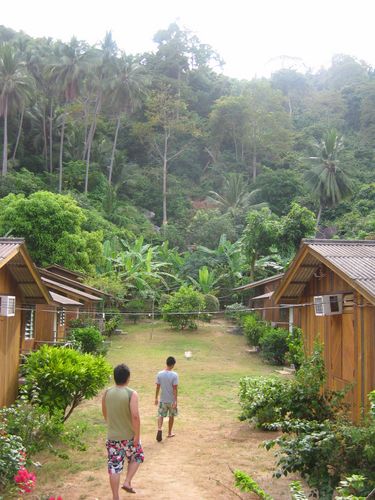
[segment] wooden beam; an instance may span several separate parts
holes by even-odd
[[[290,282],[291,285],[295,284],[300,285],[306,285],[307,283],[307,281],[300,281],[294,280]]]
[[[314,269],[318,267],[319,265],[319,263],[315,264],[302,264],[298,267],[305,268],[307,268]]]

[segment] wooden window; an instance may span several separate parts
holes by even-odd
[[[25,323],[24,336],[25,340],[33,339],[35,335],[35,305],[31,305],[27,304],[22,307],[25,309]]]
[[[58,322],[59,326],[63,327],[65,324],[65,309],[61,307],[62,308],[59,308],[57,313],[58,315]]]

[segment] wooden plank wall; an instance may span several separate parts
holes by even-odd
[[[0,407],[12,404],[16,398],[18,389],[18,374],[20,346],[21,316],[21,312],[19,308],[21,304],[21,297],[18,288],[9,271],[5,268],[0,270],[0,294],[7,295],[16,295],[16,315],[13,317],[0,317]]]
[[[367,393],[375,389],[375,308],[366,303],[363,297],[359,294],[347,283],[327,267],[321,266],[318,277],[313,277],[306,287],[300,303],[312,304],[314,296],[335,293],[353,294],[354,301],[352,305],[344,306],[342,315],[326,316],[315,316],[314,307],[310,305],[301,308],[300,325],[305,335],[305,346],[307,354],[312,352],[315,338],[324,344],[324,357],[328,375],[327,386],[331,389],[342,389],[350,384],[354,387],[348,391],[346,399],[350,405],[353,420],[358,421],[363,412],[363,407],[367,405]]]

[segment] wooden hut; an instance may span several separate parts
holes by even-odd
[[[238,287],[232,290],[243,296],[247,306],[255,312],[262,320],[269,322],[272,326],[279,327],[290,328],[296,322],[295,311],[289,304],[276,304],[274,300],[274,293],[285,274],[281,273],[279,274]]]
[[[18,372],[22,332],[27,324],[30,312],[37,303],[46,307],[51,301],[47,288],[42,282],[37,270],[26,249],[23,239],[0,238],[0,407],[11,404],[16,398],[18,387]]]
[[[303,240],[299,251],[284,276],[274,295],[275,303],[293,304],[300,312],[299,326],[303,329],[306,350],[311,353],[315,339],[319,339],[324,345],[325,364],[328,376],[327,385],[330,389],[350,388],[347,399],[351,406],[353,420],[358,421],[363,410],[367,405],[367,394],[375,388],[375,241],[344,240]]]

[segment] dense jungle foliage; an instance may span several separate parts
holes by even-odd
[[[302,74],[291,68],[279,70],[269,78],[240,81],[223,75],[220,56],[190,33],[173,24],[155,34],[155,52],[134,55],[121,53],[109,32],[97,47],[74,38],[68,44],[48,38],[36,39],[0,26],[0,134],[3,142],[0,193],[0,235],[23,236],[37,264],[57,263],[92,274],[91,282],[131,301],[160,298],[163,292],[192,284],[197,290],[225,298],[233,287],[281,271],[293,255],[303,237],[373,238],[375,234],[375,173],[374,168],[375,114],[375,71],[364,62],[343,54],[334,57],[330,68]]]

